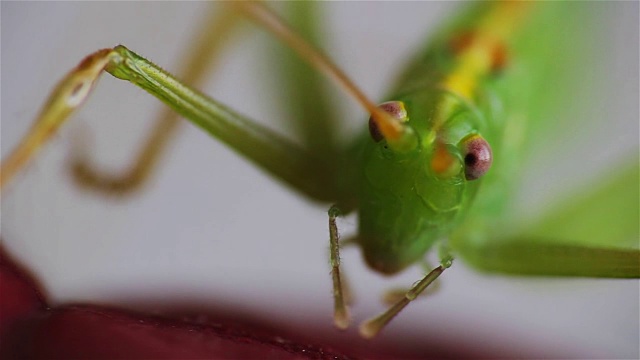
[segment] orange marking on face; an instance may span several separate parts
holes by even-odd
[[[437,174],[445,174],[455,163],[455,159],[447,150],[445,146],[442,142],[438,141],[436,144],[434,153],[430,164],[433,171]]]

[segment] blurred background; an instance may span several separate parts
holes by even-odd
[[[187,123],[147,188],[127,200],[107,197],[75,189],[64,167],[74,137],[88,136],[97,163],[116,172],[127,166],[162,105],[141,90],[105,75],[90,100],[37,159],[2,194],[1,237],[7,250],[35,272],[56,304],[81,302],[107,304],[155,311],[176,304],[205,307],[223,305],[272,320],[293,331],[307,332],[311,325],[329,343],[345,337],[358,341],[356,326],[343,333],[332,330],[332,303],[328,256],[327,204],[313,204],[261,172],[224,146]],[[400,346],[424,339],[445,343],[463,341],[499,349],[511,349],[525,357],[639,358],[639,280],[517,278],[478,274],[459,261],[443,276],[440,293],[406,308],[375,343]],[[54,84],[86,55],[98,49],[123,44],[170,71],[178,69],[182,55],[206,14],[204,3],[149,3],[1,2],[1,147],[3,158],[25,134]],[[533,157],[529,175],[517,199],[533,213],[541,213],[562,191],[587,184],[591,176],[603,176],[621,158],[638,152],[638,2],[596,3],[602,24],[584,24],[604,29],[597,37],[603,53],[597,63],[608,74],[595,90],[595,99],[575,112],[581,123],[570,135]],[[325,14],[328,54],[374,99],[380,99],[403,65],[440,21],[454,14],[458,3],[327,3]],[[223,59],[222,70],[214,74],[203,90],[233,108],[280,130],[273,88],[279,86],[262,75],[271,71],[269,62],[262,60],[268,36],[255,30],[240,40]],[[415,267],[394,278],[383,278],[367,269],[356,248],[343,250],[343,264],[358,301],[352,311],[356,324],[383,309],[379,298],[386,288],[408,286],[421,277],[421,270]],[[345,137],[363,128],[366,115],[348,99],[340,107],[345,111]],[[339,224],[345,236],[355,231],[356,217],[350,216]]]

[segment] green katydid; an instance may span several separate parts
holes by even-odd
[[[456,250],[458,250],[457,248]],[[482,265],[481,263],[480,265]],[[4,116],[3,115],[3,117],[4,117]],[[637,181],[636,182],[637,184]],[[637,209],[636,210],[637,212]],[[3,230],[3,232],[4,232],[4,231]],[[3,233],[3,235],[4,235],[4,234]],[[637,252],[636,253],[637,255]],[[636,274],[636,276],[637,276],[637,275]]]

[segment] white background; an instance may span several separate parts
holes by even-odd
[[[266,317],[295,330],[313,326],[331,334],[331,289],[327,250],[326,205],[312,204],[262,173],[221,144],[187,124],[149,186],[131,199],[119,200],[79,191],[72,184],[63,166],[74,136],[92,134],[94,155],[102,166],[117,170],[125,167],[161,104],[140,90],[106,75],[91,99],[47,148],[2,194],[2,245],[37,274],[55,303],[88,302],[154,309],[181,302],[208,305],[225,304]],[[638,280],[615,280],[510,278],[477,274],[458,261],[444,276],[439,294],[411,305],[387,328],[380,342],[427,336],[445,341],[463,340],[491,344],[494,348],[521,349],[521,356],[639,357]],[[52,86],[86,55],[98,49],[121,43],[170,70],[174,69],[204,13],[202,3],[1,3],[2,149],[3,158],[27,130]],[[611,74],[596,90],[599,105],[583,110],[579,130],[573,132],[561,152],[552,146],[532,166],[532,173],[544,173],[548,176],[532,176],[519,196],[525,206],[542,211],[558,191],[586,183],[587,174],[605,174],[609,162],[638,150],[638,3],[598,4],[609,30],[599,39]],[[381,97],[403,62],[438,21],[450,15],[455,5],[436,3],[332,3],[328,18],[331,55],[374,100]],[[212,77],[206,92],[250,116],[272,122],[278,112],[268,95],[277,84],[263,81],[263,74],[271,69],[258,53],[264,34],[253,32],[224,59],[224,71]],[[357,249],[345,249],[343,263],[359,301],[353,310],[356,324],[382,309],[378,296],[389,286],[408,286],[421,276],[417,268],[387,280],[366,269]],[[366,116],[346,100],[347,118],[357,127]],[[340,223],[346,234],[354,229],[355,217]],[[357,339],[355,327],[348,331],[344,336]]]

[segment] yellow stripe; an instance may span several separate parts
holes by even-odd
[[[471,42],[456,55],[456,65],[452,73],[442,80],[439,86],[471,102],[474,98],[480,82],[483,78],[491,73],[494,63],[496,50],[503,45],[508,37],[515,29],[521,21],[521,19],[529,3],[521,2],[504,1],[496,4],[487,15],[473,30]],[[445,104],[446,100],[444,99],[439,108],[439,112],[434,126],[435,130],[439,128],[446,117],[446,112],[450,107]]]

